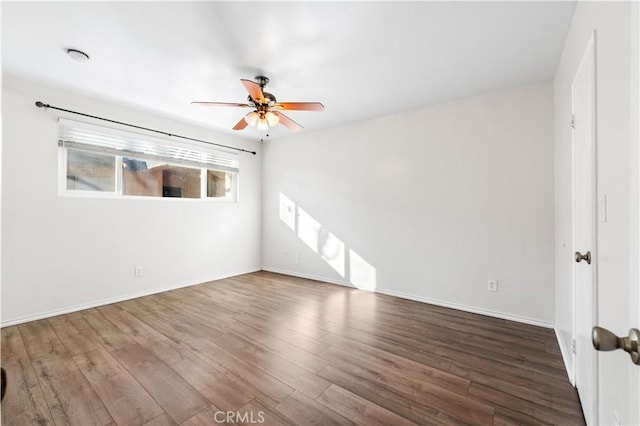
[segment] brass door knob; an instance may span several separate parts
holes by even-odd
[[[588,251],[584,254],[579,253],[581,252],[575,252],[575,261],[578,263],[583,260],[585,260],[587,264],[591,264],[591,255],[590,251]]]
[[[630,354],[633,363],[640,366],[640,330],[634,328],[629,330],[629,335],[626,337],[619,337],[610,331],[601,327],[595,326],[592,330],[592,342],[595,349],[599,351],[612,351],[618,349],[622,349]]]

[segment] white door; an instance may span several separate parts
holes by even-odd
[[[593,35],[584,53],[572,85],[573,167],[574,231],[574,250],[577,258],[574,264],[575,314],[574,328],[575,348],[575,383],[580,399],[587,424],[597,424],[597,358],[591,342],[591,331],[596,322],[596,266],[595,213],[596,209],[595,184],[595,46]]]

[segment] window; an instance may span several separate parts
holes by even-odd
[[[111,155],[106,155],[90,152],[68,149],[66,152],[66,189],[71,190],[102,191],[107,192],[114,192],[116,188],[115,157]]]
[[[236,200],[238,161],[230,157],[237,154],[171,141],[60,118],[60,131],[59,148],[61,152],[61,177],[65,180],[61,187],[65,194],[111,194],[117,196],[159,197]]]

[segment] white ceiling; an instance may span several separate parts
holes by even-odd
[[[247,93],[238,79],[263,74],[272,79],[266,89],[281,101],[321,101],[327,109],[323,112],[288,112],[289,116],[310,130],[328,127],[510,87],[553,79],[574,7],[574,2],[44,2],[2,2],[2,69],[8,74],[69,88],[79,92],[152,110],[252,139],[261,137],[257,130],[249,128],[239,133],[230,129],[248,110],[225,108],[206,108],[189,105],[194,100],[245,102]],[[86,64],[73,61],[65,53],[67,47],[83,50],[92,57]],[[272,138],[286,136],[290,132],[280,126],[270,132]]]

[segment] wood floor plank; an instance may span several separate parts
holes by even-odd
[[[40,320],[24,324],[18,326],[26,349],[32,361],[43,357],[59,355],[62,356],[69,354],[47,320]]]
[[[181,423],[203,410],[209,405],[201,395],[181,377],[149,351],[136,344],[130,344],[114,352],[116,358],[144,387],[155,400],[176,423]]]
[[[155,344],[170,341],[170,339],[134,316],[128,312],[111,305],[107,305],[96,309],[114,325],[138,343],[144,347],[151,346]]]
[[[202,327],[205,331],[205,335],[212,339],[217,333],[221,334],[227,332],[226,325],[234,320],[234,312],[216,301],[209,299],[203,300],[192,293],[174,291],[160,294],[156,299],[156,303],[163,308],[164,313],[180,318],[188,317],[190,320],[197,321],[197,327]],[[213,317],[217,318],[215,322],[209,321]]]
[[[273,426],[288,426],[297,424],[278,411],[267,406],[254,399],[238,409],[238,413],[245,413],[245,420],[248,416],[248,421],[238,421],[237,425],[254,425],[257,423]]]
[[[141,425],[161,415],[164,411],[160,407],[147,392],[111,354],[103,348],[72,357],[109,411],[116,423],[123,425]]]
[[[151,420],[143,425],[144,426],[175,426],[176,424],[170,416],[169,416],[165,413],[164,413],[159,416]]]
[[[96,309],[90,309],[79,313],[82,317],[95,333],[96,337],[104,347],[113,352],[125,346],[135,343],[127,334],[119,329],[109,321]]]
[[[159,315],[135,298],[134,300],[123,302],[121,306],[133,316],[153,329],[177,343],[184,341],[182,340],[193,338],[189,331],[189,327],[183,325],[179,323],[174,323]]]
[[[220,424],[229,425],[233,425],[236,423],[231,420],[227,420],[226,412],[220,410],[214,406],[205,409],[181,424],[181,426],[208,426]]]
[[[529,362],[522,358],[504,355],[496,354],[476,353],[468,348],[460,347],[453,348],[451,347],[440,346],[437,352],[439,356],[453,360],[464,359],[471,362],[475,365],[487,365],[496,366],[502,364],[532,373],[540,376],[562,381],[566,381],[566,372],[562,369],[532,362]]]
[[[541,365],[548,371],[557,373],[564,368],[561,359],[555,355],[547,353],[542,343],[537,343],[542,346],[536,351],[525,345],[516,348],[513,344],[473,335],[473,330],[466,334],[453,329],[448,329],[444,323],[435,329],[419,329],[424,341],[417,346],[422,351],[439,354],[442,346],[452,350],[463,351],[486,358],[499,358],[515,363],[528,364],[534,366]],[[373,326],[369,324],[365,326],[351,323],[347,327],[359,334],[371,334],[395,343],[400,346],[415,346],[415,335],[416,331],[411,324],[402,331],[402,327],[394,326],[390,328],[385,324]],[[330,327],[335,327],[334,322],[329,322]],[[343,333],[340,328],[338,333]]]
[[[95,337],[95,331],[81,318],[80,314],[73,313],[68,315],[60,316],[48,319],[50,325],[60,340],[71,356],[80,354],[102,348],[101,344]]]
[[[321,370],[329,364],[320,357],[284,340],[277,337],[260,332],[240,322],[233,322],[228,325],[228,328],[237,332],[236,334],[240,335],[251,341],[255,345],[260,345],[266,350],[287,358],[292,362],[300,367],[312,372],[316,372]]]
[[[575,425],[584,423],[582,418],[563,413],[546,406],[514,396],[508,393],[483,385],[472,383],[469,390],[469,394],[475,396],[480,399],[497,405],[533,418],[541,422],[552,424]]]
[[[151,302],[147,297],[139,299],[142,304],[146,304],[148,309],[152,309],[157,314],[166,321],[168,321],[175,325],[178,324],[183,328],[187,328],[190,336],[197,336],[205,338],[212,338],[219,334],[225,332],[216,326],[216,322],[212,322],[210,317],[205,317],[198,315],[191,309],[179,309],[175,307],[175,304],[165,300],[162,294],[157,294],[152,296]]]
[[[281,412],[286,416],[294,420],[297,424],[312,425],[354,425],[355,423],[299,392],[295,392],[286,398],[286,399],[276,406],[276,409]]]
[[[494,426],[520,426],[524,425],[535,426],[544,426],[550,424],[541,421],[531,416],[502,407],[496,407],[496,411],[494,415]]]
[[[310,397],[315,398],[328,388],[330,383],[311,372],[300,367],[296,364],[272,352],[269,347],[264,346],[248,340],[234,333],[230,333],[219,337],[216,341],[220,346],[237,356],[265,371],[269,370],[269,374]],[[328,365],[328,361],[322,360],[324,366]]]
[[[26,358],[28,358],[28,355],[18,328],[17,326],[13,326],[9,327],[1,328],[1,359],[3,364],[8,362]]]
[[[236,321],[241,323],[255,330],[259,333],[276,337],[285,341],[290,344],[294,345],[301,349],[316,355],[327,348],[328,344],[292,330],[286,328],[277,324],[269,324],[247,313],[235,316]]]
[[[477,370],[473,368],[465,368],[463,373],[456,365],[449,371],[463,375],[474,383],[478,384],[482,384],[492,388],[507,392],[511,395],[531,401],[561,412],[580,417],[582,414],[577,396],[570,392],[565,392],[556,388],[550,388],[548,383],[544,386],[528,380],[523,380],[513,376],[505,376],[497,374],[488,374]]]
[[[268,374],[263,370],[241,359],[237,358],[232,354],[209,340],[197,338],[190,340],[187,344],[190,349],[194,351],[197,355],[221,369],[238,384],[244,388],[246,392],[254,395],[261,402],[269,406],[274,406],[285,398],[295,390],[293,388],[274,377]]]
[[[446,358],[435,353],[441,348],[440,346],[429,343],[410,346],[389,340],[379,336],[363,333],[348,329],[334,330],[335,332],[326,333],[321,340],[331,344],[333,339],[336,335],[346,339],[366,345],[425,365],[444,370],[448,369],[452,362]]]
[[[37,376],[53,418],[56,424],[83,425],[108,425],[114,422],[108,411],[87,380],[67,353],[66,355],[54,355],[42,357],[34,361],[34,366]]]
[[[454,360],[447,371],[468,379],[472,371],[484,373],[490,376],[504,377],[508,377],[515,382],[522,383],[540,389],[547,389],[552,392],[556,391],[575,401],[578,401],[575,389],[568,381],[566,377],[551,377],[533,369],[526,369],[513,365],[494,360],[477,357],[470,354],[458,351],[452,351],[447,354]]]
[[[412,421],[417,424],[457,425],[468,424],[468,422],[463,421],[453,416],[434,407],[426,406],[412,400],[405,395],[393,390],[385,388],[382,384],[365,379],[354,375],[349,372],[334,367],[330,365],[320,372],[319,375],[347,390],[386,409]]]
[[[445,339],[449,336],[458,336],[463,337],[466,343],[481,347],[483,342],[490,340],[505,344],[509,347],[518,346],[541,351],[545,351],[545,338],[531,335],[524,335],[520,331],[505,327],[506,321],[501,319],[496,325],[493,319],[474,314],[463,317],[456,315],[452,316],[450,311],[429,312],[429,315],[424,315],[424,310],[415,313],[406,311],[402,313],[403,322],[408,325],[432,333],[434,337],[440,332],[446,329]],[[387,326],[392,327],[398,324],[397,319],[399,311],[395,310],[393,312],[380,314],[383,319],[388,315]],[[473,318],[474,315],[480,319]]]
[[[204,323],[203,319],[199,318],[194,318],[187,312],[180,312],[173,309],[173,307],[163,303],[157,297],[153,300],[149,301],[145,298],[141,298],[130,301],[124,302],[122,306],[134,316],[162,334],[177,343],[184,343],[186,340],[194,338],[210,338],[219,334],[218,330],[212,326]],[[208,323],[214,323],[209,316]]]
[[[383,313],[378,316],[376,324],[366,321],[366,317],[357,319],[351,318],[341,322],[341,326],[346,326],[367,332],[385,332],[400,338],[414,339],[416,330],[420,332],[424,339],[437,343],[443,342],[447,344],[455,343],[479,350],[490,348],[491,350],[509,354],[517,353],[533,360],[551,365],[557,365],[557,357],[548,355],[544,342],[536,340],[524,338],[515,334],[506,334],[503,328],[496,327],[489,329],[485,326],[480,328],[475,324],[461,323],[445,319],[435,319],[431,316],[420,320],[404,315],[399,318],[397,313],[388,316]]]
[[[152,346],[150,350],[160,359],[168,365],[212,404],[224,411],[234,411],[255,397],[220,370],[205,361],[193,353],[184,345],[166,342]]]
[[[335,362],[345,362],[365,367],[372,370],[391,371],[395,374],[399,374],[411,381],[417,381],[425,383],[431,383],[443,388],[465,395],[470,384],[470,380],[451,373],[398,356],[394,354],[354,342],[342,342],[340,347],[332,346],[319,355]]]
[[[11,357],[10,361],[3,360],[2,366],[5,370],[8,384],[4,400],[2,401],[1,416],[1,424],[18,426],[23,425],[53,425],[54,423],[48,406],[32,365],[28,357]],[[17,353],[13,348],[12,353]],[[2,349],[3,353],[5,349],[3,345]]]
[[[389,425],[404,426],[414,425],[416,424],[361,397],[333,384],[317,399],[318,402],[356,423],[356,424],[385,426]]]
[[[406,376],[397,373],[397,371],[381,369],[355,361],[340,361],[336,360],[330,365],[349,372],[353,375],[379,384],[388,389],[419,403],[436,409],[462,421],[477,424],[486,424],[493,416],[493,409],[490,405],[479,402],[461,393],[452,391],[442,386],[437,382],[432,382],[413,380]]]

